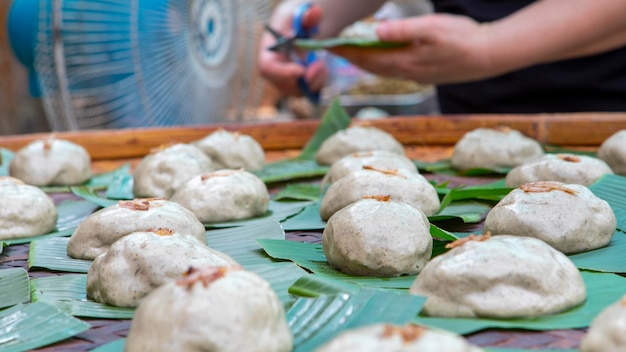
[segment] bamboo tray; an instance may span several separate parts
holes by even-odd
[[[405,145],[409,157],[426,161],[433,161],[449,157],[455,142],[467,132],[480,127],[510,126],[545,144],[595,150],[608,136],[621,129],[626,129],[626,113],[581,113],[577,114],[500,115],[471,115],[394,117],[366,122],[389,132]],[[136,162],[153,148],[167,143],[184,142],[200,139],[218,128],[222,128],[251,135],[260,142],[266,151],[267,161],[276,161],[297,155],[316,130],[319,120],[290,122],[246,124],[230,124],[206,126],[67,132],[56,133],[57,138],[71,140],[85,147],[93,158],[94,171],[109,171],[130,160]],[[584,334],[584,329],[536,332],[492,329],[470,335],[469,340],[479,345],[502,346],[514,348],[575,348]],[[91,329],[75,337],[40,350],[45,351],[83,351],[124,336],[129,326],[129,321],[84,319],[92,325]],[[5,248],[0,255],[0,269],[10,267],[27,267],[28,245],[18,245]],[[17,150],[33,140],[49,134],[32,134],[0,137],[0,146],[12,150]],[[291,239],[312,241],[319,240],[319,233],[288,233]],[[37,270],[29,272],[31,277],[36,277],[60,274]],[[451,181],[458,183],[477,182],[458,177]]]

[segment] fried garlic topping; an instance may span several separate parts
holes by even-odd
[[[553,181],[540,181],[538,182],[528,183],[520,185],[519,188],[528,193],[534,193],[549,192],[554,190],[558,190],[572,195],[576,195],[576,191],[569,188],[565,186],[561,183]]]
[[[220,170],[205,174],[201,176],[201,181],[205,181],[211,178],[216,177],[227,177],[235,174],[239,172],[243,172],[245,170],[242,168],[234,170],[227,169],[229,170]]]
[[[391,199],[391,195],[365,195],[364,194],[363,199],[376,199],[374,200],[385,202],[390,200]]]
[[[241,266],[224,266],[220,267],[210,267],[198,269],[191,266],[181,279],[177,280],[176,284],[180,286],[184,286],[188,289],[191,289],[196,282],[201,282],[204,288],[206,288],[213,282],[225,276],[229,272],[241,270]]]
[[[396,176],[401,177],[406,179],[407,177],[404,175],[400,174],[398,170],[396,169],[384,169],[369,165],[364,165],[362,168],[365,170],[369,170],[379,172],[388,175]]]
[[[123,199],[118,202],[119,207],[134,210],[145,211],[149,210],[151,206],[157,207],[161,205],[151,204],[152,201],[165,200],[165,198],[160,197],[158,198],[148,198],[129,200],[124,201]]]
[[[488,232],[484,235],[471,235],[467,237],[463,238],[460,239],[450,243],[446,244],[445,248],[447,249],[451,249],[459,247],[471,241],[482,242],[486,241],[486,240],[490,239],[492,233]]]
[[[157,229],[152,229],[148,230],[148,232],[152,232],[160,236],[170,236],[174,234],[176,232],[172,230],[165,228],[159,228]]]
[[[404,343],[409,343],[414,341],[420,338],[426,330],[425,327],[413,324],[409,324],[403,327],[385,324],[384,330],[381,336],[383,338],[389,338],[395,335],[400,335]]]
[[[510,127],[501,125],[503,126],[499,126],[495,128],[494,129],[494,130],[505,133],[509,133],[513,130]]]
[[[579,162],[581,161],[580,157],[570,154],[557,154],[557,158],[558,158],[564,161],[571,162]]]

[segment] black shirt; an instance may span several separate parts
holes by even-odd
[[[594,111],[626,111],[626,46],[618,49],[597,55],[534,66],[493,78],[466,83],[441,85],[437,87],[438,98],[442,113],[450,114],[457,113],[528,113]],[[433,0],[435,11],[469,16],[480,22],[497,20],[510,14],[533,2],[528,0]]]

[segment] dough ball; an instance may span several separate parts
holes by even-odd
[[[227,221],[254,217],[266,213],[269,201],[269,195],[266,185],[256,176],[246,171],[240,170],[219,170],[214,172],[194,177],[183,185],[172,195],[171,200],[180,204],[193,212],[202,223],[209,223]]]
[[[405,169],[398,169],[390,170],[373,168],[365,166],[363,170],[353,172],[334,183],[329,187],[321,202],[320,212],[321,218],[325,220],[344,207],[369,195],[390,195],[391,201],[405,202],[424,212],[428,216],[435,214],[441,205],[436,191],[426,178],[421,175]]]
[[[136,312],[130,328],[125,347],[126,351],[181,351],[196,352],[209,351],[232,352],[286,352],[292,350],[293,340],[285,316],[283,307],[275,293],[267,282],[254,273],[229,267],[215,268],[208,267],[191,273],[176,282],[167,283],[154,291],[142,300]]]
[[[453,167],[460,170],[464,170],[478,168],[490,169],[504,167],[513,167],[528,162],[541,156],[544,154],[543,149],[539,142],[524,135],[518,131],[507,128],[494,129],[488,128],[479,128],[467,133],[456,143],[451,161]]]
[[[318,164],[323,165],[330,165],[347,155],[358,152],[380,150],[388,151],[405,156],[404,147],[390,134],[384,131],[374,127],[370,127],[354,126],[337,132],[324,141],[320,147],[315,157]]]
[[[192,145],[186,144],[177,144],[154,151],[142,159],[137,166],[133,174],[133,192],[136,197],[160,197],[169,198],[176,188],[177,188],[192,177],[214,170],[211,159],[198,148]]]
[[[316,351],[321,352],[376,352],[383,351],[406,352],[479,352],[483,349],[469,343],[461,336],[442,330],[437,330],[412,324],[401,326],[386,324],[376,324],[343,332]]]
[[[99,302],[120,307],[136,307],[140,300],[156,288],[181,276],[191,267],[220,266],[228,266],[237,265],[236,261],[227,255],[208,247],[194,238],[182,235],[170,230],[161,228],[148,232],[135,232],[123,237],[112,244],[108,251],[96,257],[89,270],[87,285],[87,297]]]
[[[600,159],[588,156],[568,154],[546,154],[543,157],[516,167],[507,174],[505,183],[507,187],[517,187],[523,184],[540,181],[556,181],[571,184],[579,184],[587,186],[592,184],[604,174],[613,174],[613,172],[607,164]]]
[[[555,314],[574,307],[584,302],[586,297],[586,289],[580,273],[570,259],[544,242],[535,238],[505,235],[491,237],[487,236],[472,236],[452,243],[449,247],[454,247],[449,251],[431,260],[417,277],[410,289],[410,293],[428,297],[422,312],[430,316],[442,317],[516,318],[530,318]]]
[[[45,234],[54,230],[56,226],[57,216],[57,211],[54,202],[47,194],[37,187],[25,184],[21,181],[12,177],[0,177],[0,240],[5,240],[37,236]]]
[[[265,156],[263,148],[255,139],[248,135],[228,131],[221,129],[214,132],[202,139],[193,143],[212,159],[216,169],[237,169],[242,168],[248,171],[253,171],[262,169],[265,161]]]
[[[132,201],[121,201],[117,204],[102,209],[92,214],[79,225],[70,238],[67,250],[69,256],[78,259],[85,259],[90,260],[107,251],[112,243],[133,232],[150,231],[154,229],[163,228],[169,229],[183,235],[194,237],[201,242],[207,244],[205,227],[192,212],[177,203],[161,199],[136,199]]]
[[[432,253],[432,238],[430,234],[430,224],[424,213],[405,203],[388,201],[386,197],[373,197],[354,202],[337,212],[329,219],[322,236],[323,250],[330,265],[347,274],[366,276],[398,276],[406,274],[411,275],[418,273],[430,258]]]
[[[587,187],[576,184],[565,184],[553,181],[543,181],[534,183],[525,184],[514,190],[505,197],[488,213],[484,225],[484,231],[489,231],[493,235],[504,234],[533,237],[542,240],[561,252],[568,254],[588,251],[606,246],[611,240],[616,228],[616,218],[612,210],[607,202],[595,196]]]
[[[612,135],[602,143],[598,150],[598,157],[606,162],[616,174],[626,175],[626,130],[620,130]]]
[[[599,352],[626,351],[626,295],[621,300],[604,309],[592,322],[587,333],[581,342],[580,352]]]
[[[322,188],[333,183],[352,172],[361,170],[367,165],[382,169],[397,169],[402,168],[419,173],[418,169],[412,161],[405,156],[387,151],[372,151],[368,152],[359,152],[348,155],[333,163],[322,181]]]
[[[17,152],[9,165],[9,171],[10,175],[23,181],[28,184],[38,186],[45,186],[56,185],[61,186],[78,185],[84,183],[91,178],[91,159],[88,153],[82,146],[66,140],[56,139],[51,137],[45,139],[37,140],[29,144]]]

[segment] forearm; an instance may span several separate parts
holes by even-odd
[[[626,10],[626,0],[541,0],[505,18],[486,25],[488,30],[489,54],[495,70],[505,72],[532,65],[593,54],[621,46],[626,43],[626,21],[624,17]]]

